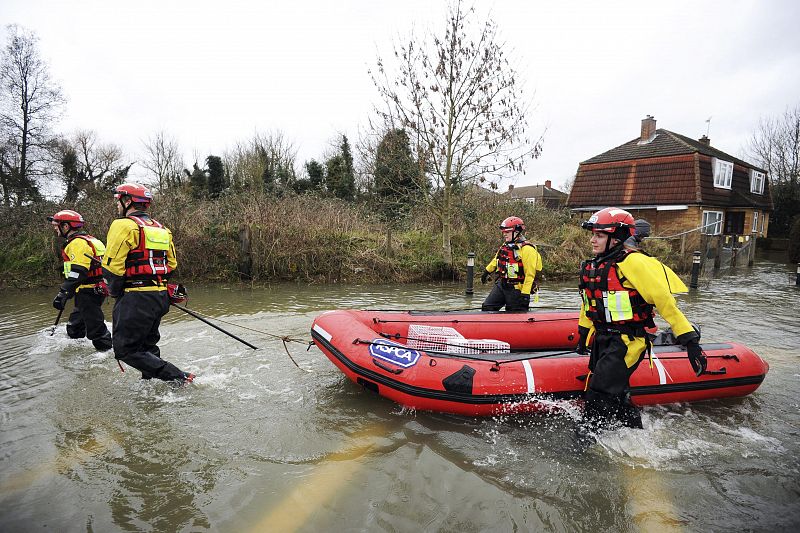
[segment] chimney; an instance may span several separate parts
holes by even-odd
[[[513,191],[514,187],[514,185],[513,184],[509,184],[508,189],[509,192]]]
[[[551,180],[546,180],[545,183],[545,187],[548,188],[552,188],[551,184]]]
[[[647,115],[647,117],[641,121],[641,135],[640,140],[637,144],[646,144],[652,141],[655,135],[656,125],[656,121],[651,115]]]
[[[704,135],[699,139],[698,140],[699,142],[707,146],[710,146],[710,139],[705,135]]]

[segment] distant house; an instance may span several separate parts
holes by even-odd
[[[654,235],[667,235],[702,227],[701,232],[708,235],[766,236],[773,205],[766,171],[748,162],[741,160],[711,146],[706,135],[697,140],[663,129],[656,129],[656,120],[650,116],[642,120],[640,137],[581,162],[566,206],[585,220],[594,211],[609,206],[616,206],[628,210],[637,218],[645,218],[652,224]]]
[[[514,199],[524,200],[530,203],[543,206],[552,209],[557,209],[563,206],[567,200],[568,194],[552,188],[551,180],[546,180],[544,185],[539,185],[516,187],[510,184],[508,190],[505,194]]]

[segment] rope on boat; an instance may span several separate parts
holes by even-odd
[[[495,320],[487,319],[473,320],[446,319],[442,320],[434,320],[430,322],[439,323],[451,323],[455,324],[464,323],[500,323],[504,324],[509,322],[506,320]],[[537,319],[534,317],[530,317],[524,322],[531,323],[535,323],[561,321],[574,321],[577,319],[574,317],[567,317],[544,319]],[[420,320],[408,319],[403,319],[387,320],[374,317],[373,319],[373,323],[420,323]]]
[[[440,346],[458,347],[463,348],[463,345],[436,340],[425,339],[403,336],[398,333],[394,334],[384,333],[380,333],[381,336],[390,339],[404,339],[412,341],[417,341],[424,342]],[[486,348],[478,351],[482,353],[494,352],[498,353],[510,353],[510,352],[501,348]],[[426,351],[423,348],[422,351]]]
[[[471,357],[467,354],[463,354],[433,350],[419,349],[417,351],[444,356],[448,356],[452,358],[490,362],[497,366],[504,364],[528,360],[537,359],[560,356],[575,353],[573,349],[561,352],[550,353],[519,359],[509,359],[505,360],[489,359],[478,357]],[[385,345],[372,341],[364,340],[357,338],[353,342],[353,344],[361,344],[383,346]],[[510,354],[512,352],[502,352]]]

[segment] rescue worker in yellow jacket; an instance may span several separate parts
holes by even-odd
[[[706,358],[699,344],[700,335],[678,308],[672,294],[687,291],[686,287],[672,271],[656,259],[633,248],[641,240],[625,241],[637,233],[633,217],[625,210],[609,207],[594,214],[582,227],[592,231],[590,243],[595,257],[582,263],[579,286],[583,301],[579,321],[579,342],[577,348],[578,353],[590,353],[587,389],[584,394],[585,408],[583,423],[579,430],[585,433],[614,422],[630,427],[642,428],[640,412],[629,400],[629,379],[651,347],[650,338],[645,328],[654,327],[654,306],[670,325],[677,340],[686,348],[690,364],[698,377],[706,370]]]
[[[110,226],[107,238],[106,252],[103,258],[103,276],[107,283],[110,295],[116,299],[113,311],[113,345],[115,357],[142,372],[142,379],[156,378],[167,381],[192,382],[194,374],[182,371],[172,364],[162,359],[157,344],[160,339],[159,327],[162,317],[168,312],[170,303],[167,290],[167,280],[177,266],[175,250],[171,232],[147,213],[153,196],[148,189],[140,184],[122,184],[113,191],[119,217]]]
[[[101,352],[112,348],[111,335],[105,323],[102,305],[107,294],[105,284],[102,279],[101,260],[105,247],[102,242],[83,230],[84,219],[78,212],[71,210],[62,210],[47,218],[58,235],[66,240],[61,253],[63,261],[63,271],[66,279],[62,284],[57,295],[53,301],[53,307],[59,310],[64,310],[68,299],[75,297],[74,308],[70,314],[66,327],[69,338],[81,338],[86,337],[91,340],[95,348]]]
[[[498,271],[498,277],[491,291],[482,304],[482,311],[499,311],[504,305],[507,311],[528,311],[531,294],[538,290],[542,267],[542,259],[536,248],[532,243],[528,242],[523,234],[525,227],[523,220],[515,216],[511,216],[502,221],[500,228],[504,241],[490,263],[486,266],[480,281],[485,284],[492,272]]]

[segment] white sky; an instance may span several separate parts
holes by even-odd
[[[207,1],[203,0],[71,1],[1,0],[0,24],[16,23],[38,33],[40,51],[69,100],[64,118],[55,130],[67,133],[77,128],[97,130],[101,141],[120,144],[132,159],[142,154],[142,140],[162,129],[177,139],[186,153],[186,163],[217,154],[259,132],[283,131],[298,149],[298,171],[306,159],[321,158],[338,132],[344,132],[354,142],[378,98],[367,73],[378,54],[389,56],[394,42],[410,33],[443,24],[446,3],[433,0],[380,1],[376,0]],[[518,71],[535,106],[528,120],[534,131],[545,131],[543,155],[515,180],[517,186],[541,183],[550,178],[557,188],[574,175],[579,162],[639,136],[641,118],[651,113],[661,127],[695,138],[705,134],[709,115],[711,145],[740,157],[761,116],[776,115],[800,103],[800,1],[735,0],[713,1],[590,1],[496,0],[476,3],[480,13],[490,11],[518,63]],[[5,46],[5,27],[0,32]]]

